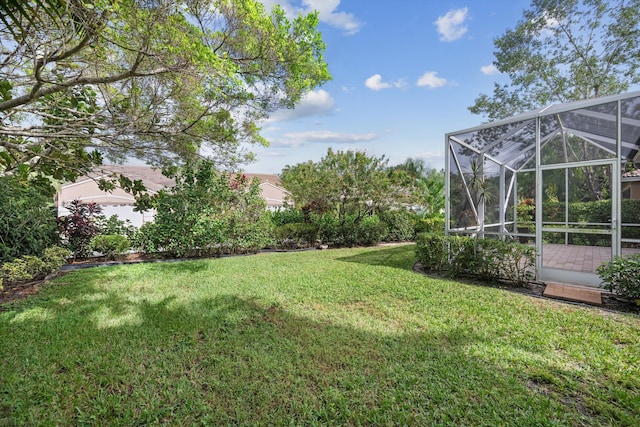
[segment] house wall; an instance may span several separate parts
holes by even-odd
[[[97,183],[91,179],[86,179],[78,182],[63,185],[57,197],[58,216],[64,216],[70,213],[64,206],[73,200],[78,199],[84,203],[96,202],[102,207],[104,216],[116,215],[122,220],[129,220],[133,226],[139,227],[146,222],[154,221],[155,211],[150,211],[142,213],[132,211],[135,199],[132,195],[119,188],[114,189],[111,193],[100,190]],[[260,184],[262,196],[265,200],[269,210],[277,210],[283,207],[289,193],[284,189],[266,180]]]
[[[629,182],[622,182],[622,189],[623,197],[636,200],[640,200],[640,181],[631,181]]]
[[[268,182],[265,182],[259,185],[262,191],[262,196],[265,200],[269,210],[277,210],[285,205],[285,201],[289,193],[282,188],[272,184]]]
[[[97,183],[90,179],[76,183],[63,185],[61,190],[58,194],[57,199],[58,217],[65,216],[71,213],[65,207],[70,202],[77,199],[84,203],[98,203],[102,208],[102,214],[108,218],[113,215],[117,215],[122,220],[129,220],[133,226],[139,227],[146,222],[152,221],[155,215],[155,211],[150,211],[143,213],[133,211],[135,199],[132,195],[119,188],[117,188],[110,193],[100,190]]]

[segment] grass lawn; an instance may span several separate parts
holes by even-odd
[[[195,425],[246,424],[273,425],[409,425],[530,426],[557,425],[638,425],[640,418],[640,318],[527,297],[497,289],[426,277],[411,271],[415,246],[408,246],[262,254],[254,256],[88,269],[64,276],[41,289],[40,294],[10,305],[0,316],[0,425],[133,425],[148,424]]]

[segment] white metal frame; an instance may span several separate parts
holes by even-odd
[[[536,200],[542,200],[542,171],[546,170],[597,165],[610,165],[612,176],[611,184],[612,204],[611,229],[604,234],[611,234],[613,257],[621,254],[621,160],[623,147],[637,149],[638,147],[622,141],[622,124],[640,127],[640,120],[622,118],[621,104],[623,100],[640,97],[640,91],[625,94],[555,105],[498,121],[445,134],[445,191],[447,201],[445,205],[445,233],[475,232],[481,235],[485,233],[485,227],[501,225],[497,234],[503,239],[508,233],[505,220],[508,203],[512,196],[515,214],[517,179],[518,172],[536,171]],[[541,139],[541,119],[553,115],[559,119],[559,114],[579,110],[582,115],[596,118],[611,117],[596,111],[584,111],[587,107],[617,102],[616,133],[615,141],[608,137],[578,130],[566,129],[562,123],[560,129],[566,130],[612,155],[611,158],[569,163],[566,149],[564,155],[565,163],[541,165],[541,148],[558,134],[553,132]],[[491,160],[500,166],[499,224],[484,224],[484,201],[475,206],[454,148],[454,143],[473,151],[483,160]],[[543,228],[542,219],[542,203],[536,203],[536,228],[535,232],[536,250],[536,274],[539,280],[552,280],[598,286],[600,282],[599,278],[594,274],[563,270],[544,268],[542,261],[542,231],[554,231],[554,227]],[[501,161],[488,154],[490,150],[517,134],[532,123],[535,120],[535,167],[530,160],[526,161],[516,169],[504,164],[517,158],[523,153],[519,152]],[[466,195],[477,221],[477,229],[451,229],[450,218],[451,164],[452,160],[456,165],[466,189]],[[512,125],[520,122],[523,126],[518,126],[480,150],[461,140],[457,135],[467,134],[498,126]],[[593,140],[605,142],[615,146],[615,152],[597,143]],[[508,169],[514,173],[507,186],[505,179]]]

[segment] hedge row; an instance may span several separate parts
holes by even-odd
[[[499,240],[485,239],[480,239],[464,236],[447,236],[431,233],[420,233],[416,238],[416,252],[418,260],[426,270],[445,274],[451,277],[468,276],[476,277],[488,281],[502,279],[517,284],[522,285],[533,279],[535,263],[535,251],[532,246]]]
[[[596,223],[610,223],[611,219],[611,200],[598,200],[600,201],[582,202],[576,202],[568,204],[568,216],[567,221],[577,223],[587,222]],[[631,224],[637,224],[640,218],[640,200],[628,199],[621,200],[622,214],[622,223]],[[565,218],[565,210],[566,204],[563,202],[545,202],[543,208],[543,217],[545,221],[556,222],[564,222]],[[590,234],[569,234],[569,243],[574,244],[597,246],[610,246],[610,241],[600,235]],[[640,239],[640,227],[623,227],[623,238]],[[550,234],[545,235],[545,239],[550,243],[564,243],[564,233]]]

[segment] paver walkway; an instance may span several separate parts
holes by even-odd
[[[580,271],[584,272],[595,273],[598,266],[611,260],[611,248],[601,247],[570,245],[554,244],[543,244],[543,266],[549,268],[554,268],[573,271]],[[635,253],[640,253],[640,249],[634,248],[622,248],[622,254],[625,255]]]

